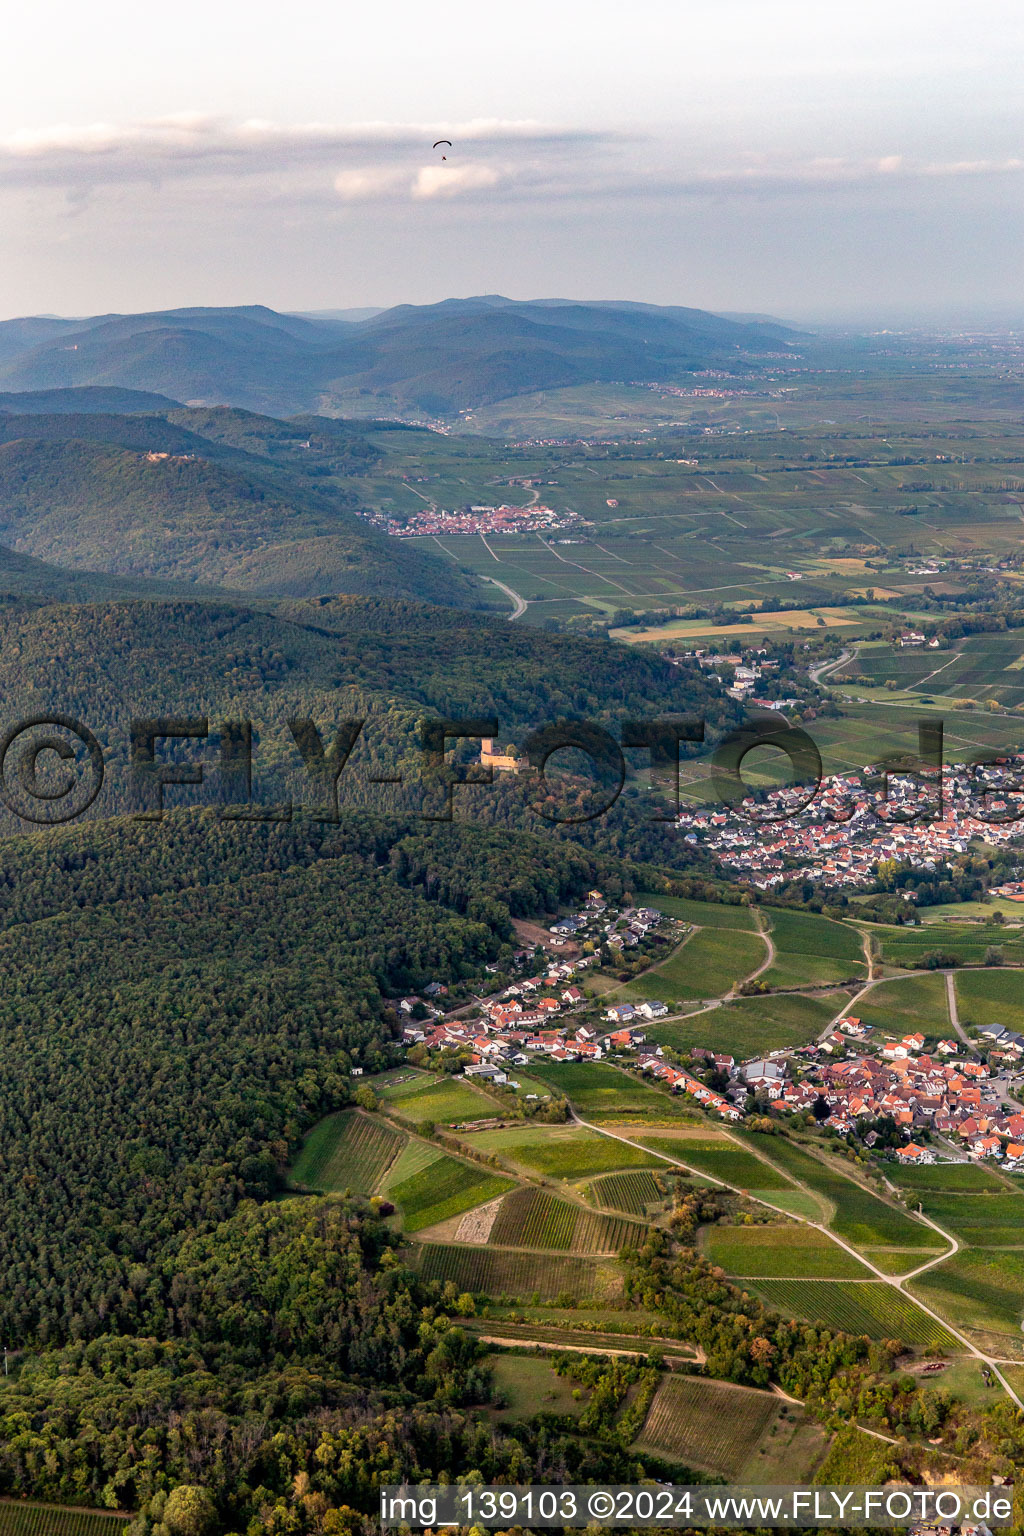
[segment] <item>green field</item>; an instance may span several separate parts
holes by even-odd
[[[592,1259],[557,1255],[534,1254],[496,1248],[425,1243],[419,1250],[419,1269],[425,1278],[445,1282],[450,1280],[462,1291],[494,1297],[505,1296],[553,1300],[565,1294],[576,1300],[615,1291],[618,1279],[611,1266],[600,1266]]]
[[[0,1500],[0,1536],[122,1536],[127,1527],[127,1521],[119,1516],[100,1512],[91,1512],[51,1505]]]
[[[492,1372],[496,1392],[503,1400],[503,1406],[493,1412],[496,1419],[528,1420],[538,1413],[557,1413],[576,1417],[585,1410],[588,1392],[579,1399],[573,1397],[574,1381],[557,1375],[549,1361],[543,1357],[495,1352],[488,1357],[487,1363]]]
[[[562,1063],[539,1061],[534,1066],[535,1075],[550,1089],[569,1099],[582,1119],[600,1121],[626,1120],[638,1116],[657,1119],[687,1119],[687,1112],[673,1095],[611,1064],[602,1062]]]
[[[290,1173],[289,1182],[293,1187],[325,1193],[338,1192],[349,1189],[358,1194],[371,1195],[405,1143],[403,1135],[382,1121],[352,1110],[346,1110],[329,1116],[314,1127],[306,1139]]]
[[[905,1034],[919,1031],[926,1035],[944,1037],[950,1033],[945,976],[926,973],[920,975],[883,981],[857,1003],[857,1015],[865,1024],[883,1031],[884,1035],[899,1038]]]
[[[947,1261],[931,1269],[910,1284],[913,1291],[958,1327],[1009,1334],[1019,1341],[1024,1310],[1024,1251],[962,1251]]]
[[[768,1428],[777,1417],[783,1400],[766,1393],[732,1386],[721,1382],[685,1376],[669,1376],[660,1386],[635,1445],[637,1449],[665,1457],[688,1466],[738,1479]]]
[[[980,1026],[997,1023],[1016,1030],[1024,1030],[1024,973],[995,969],[988,969],[981,971],[961,972],[954,977],[961,1023]]]
[[[819,1322],[834,1330],[878,1339],[889,1338],[928,1348],[958,1349],[957,1341],[938,1323],[892,1286],[882,1281],[867,1282],[787,1279],[759,1279],[756,1288],[770,1306],[786,1315],[812,1322]]]
[[[831,993],[825,1000],[794,994],[778,994],[740,999],[683,1019],[646,1027],[648,1039],[684,1052],[696,1045],[731,1054],[741,1060],[767,1050],[806,1043],[815,1038],[844,1005],[844,993]]]
[[[953,1232],[964,1242],[973,1247],[1015,1247],[1021,1245],[1024,1228],[1024,1193],[1003,1189],[998,1192],[964,1194],[918,1191],[925,1213],[944,1228]]]
[[[850,1254],[833,1242],[823,1233],[811,1227],[745,1226],[731,1227],[716,1225],[702,1229],[700,1248],[709,1261],[737,1277],[846,1279],[868,1278],[870,1272]]]
[[[763,978],[768,985],[785,988],[864,979],[867,973],[860,933],[855,929],[814,914],[764,907],[763,912],[770,925],[771,937],[777,952],[775,959]]]
[[[762,938],[756,933],[724,928],[709,928],[696,930],[663,962],[653,970],[623,985],[614,995],[626,998],[653,999],[670,1003],[712,998],[727,993],[766,960],[767,950]]]
[[[1001,949],[1006,963],[1024,964],[1024,941],[1019,932],[995,924],[927,923],[919,926],[881,928],[872,930],[881,943],[883,961],[890,965],[910,968],[924,954],[937,950],[949,955],[962,965],[983,965],[987,950],[993,946]]]
[[[530,1127],[483,1132],[473,1136],[473,1145],[533,1172],[574,1181],[590,1175],[638,1167],[657,1167],[657,1159],[637,1148],[580,1126]]]
[[[753,914],[749,906],[707,902],[687,898],[663,895],[655,892],[639,892],[636,897],[637,905],[647,906],[659,911],[666,916],[676,918],[704,928],[736,929],[752,932],[755,927]]]
[[[669,1136],[642,1135],[637,1138],[646,1146],[678,1159],[719,1181],[745,1191],[771,1192],[777,1189],[791,1189],[793,1184],[778,1169],[726,1138],[676,1138]]]
[[[558,1249],[580,1255],[617,1254],[627,1246],[636,1246],[643,1241],[645,1227],[622,1216],[607,1216],[566,1202],[533,1186],[516,1189],[503,1200],[488,1240],[498,1246],[534,1249]]]
[[[465,1163],[443,1154],[423,1168],[389,1187],[390,1197],[400,1209],[405,1230],[411,1232],[421,1230],[485,1202],[512,1188],[512,1180],[493,1174],[484,1168]]]
[[[895,1184],[909,1191],[942,1191],[956,1193],[993,1193],[1005,1190],[1006,1186],[988,1169],[973,1163],[948,1163],[920,1166],[899,1166],[890,1176]]]
[[[886,1202],[782,1136],[757,1136],[756,1141],[759,1150],[786,1171],[829,1201],[834,1213],[829,1224],[837,1234],[858,1246],[922,1248],[939,1248],[943,1246],[938,1234]]]
[[[462,1079],[447,1078],[414,1091],[408,1091],[409,1085],[402,1085],[403,1091],[385,1094],[394,1112],[414,1123],[430,1120],[442,1125],[491,1117],[501,1113],[501,1109],[494,1099],[470,1086]]]
[[[664,1190],[656,1174],[647,1170],[638,1171],[609,1174],[594,1180],[589,1187],[588,1195],[596,1204],[630,1215],[643,1216],[651,1206],[660,1205],[665,1199]]]

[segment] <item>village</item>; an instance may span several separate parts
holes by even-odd
[[[672,1016],[665,1001],[606,1002],[586,994],[576,978],[598,961],[594,954],[567,959],[549,955],[543,971],[515,980],[492,996],[445,1014],[446,987],[434,981],[420,997],[401,998],[402,1038],[407,1047],[458,1055],[465,1076],[498,1087],[518,1088],[516,1074],[540,1059],[563,1063],[605,1062],[658,1081],[726,1122],[737,1123],[749,1116],[808,1114],[825,1129],[906,1164],[985,1159],[1001,1162],[1008,1170],[1024,1168],[1024,1107],[1018,1108],[1011,1094],[1024,1088],[1024,1035],[995,1023],[980,1028],[976,1045],[964,1039],[930,1039],[920,1032],[897,1035],[869,1027],[853,1014],[840,1017],[816,1041],[739,1061],[730,1054],[695,1045],[683,1056],[648,1039],[649,1026]],[[591,892],[582,911],[557,921],[550,929],[552,947],[588,931],[619,947],[647,939],[668,921],[652,907],[611,909],[598,892]],[[538,950],[519,950],[513,958],[517,968],[536,964]]]
[[[978,840],[999,848],[1024,843],[1024,822],[1012,818],[1020,814],[1021,757],[984,768],[946,767],[943,772],[940,805],[936,774],[928,783],[892,772],[887,785],[878,781],[877,767],[825,778],[809,805],[807,787],[794,786],[772,791],[765,806],[750,802],[748,815],[725,809],[683,810],[677,821],[687,841],[709,848],[738,879],[763,892],[795,879],[806,879],[830,888],[863,887],[876,883],[878,863],[888,859],[924,872],[939,869]]]
[[[542,502],[526,505],[479,505],[449,510],[430,504],[400,519],[375,511],[365,518],[393,537],[404,538],[447,535],[528,534],[579,530],[585,524],[576,513],[568,511],[559,512]]]

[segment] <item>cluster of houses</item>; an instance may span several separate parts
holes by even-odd
[[[429,535],[516,534],[577,528],[582,524],[578,515],[568,511],[559,513],[549,506],[539,502],[533,505],[472,506],[468,509],[449,510],[428,506],[411,514],[400,523],[388,520],[377,513],[371,518],[395,537],[413,537]]]
[[[890,1118],[907,1137],[926,1129],[958,1143],[975,1156],[1002,1159],[1011,1167],[1024,1161],[1024,1113],[1007,1113],[1001,1104],[986,1063],[959,1055],[956,1041],[940,1040],[933,1054],[924,1052],[925,1036],[915,1033],[883,1043],[876,1055],[860,1055],[851,1060],[819,1062],[799,1083],[786,1083],[778,1097],[778,1108],[792,1112],[809,1109],[823,1097],[831,1112],[824,1123],[843,1135],[851,1133],[858,1119]],[[817,1049],[826,1054],[870,1034],[860,1020],[848,1017]],[[933,1162],[935,1153],[911,1140],[896,1153],[899,1162]],[[991,1026],[990,1038],[1005,1032],[999,1025]],[[865,1139],[871,1145],[877,1136],[872,1131]]]
[[[872,768],[824,779],[810,805],[804,806],[809,790],[795,786],[772,792],[770,824],[723,810],[684,810],[678,821],[687,841],[709,847],[723,864],[756,889],[769,890],[797,877],[838,888],[873,884],[879,863],[886,859],[926,871],[946,866],[952,856],[964,853],[976,839],[991,845],[1011,845],[1024,838],[1024,822],[1011,820],[1015,808],[1007,798],[1019,785],[1024,758],[967,773],[964,769],[946,768],[943,779],[941,817],[936,787],[923,787],[909,778],[890,777],[888,789],[866,787],[865,780],[877,772]],[[916,813],[922,818],[915,821],[900,819]]]
[[[688,1072],[667,1062],[658,1054],[650,1054],[639,1057],[637,1064],[644,1073],[652,1076],[665,1083],[676,1092],[690,1095],[706,1109],[714,1112],[731,1121],[737,1121],[743,1118],[743,1110],[724,1095],[714,1090]],[[735,1072],[736,1065],[733,1057],[699,1048],[692,1053],[694,1057],[706,1059],[714,1066],[731,1075]]]

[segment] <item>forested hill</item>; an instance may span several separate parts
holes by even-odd
[[[756,367],[759,354],[789,352],[809,339],[775,322],[739,322],[696,309],[625,302],[513,301],[496,294],[421,306],[403,305],[348,324],[331,317],[290,317],[259,306],[193,309],[53,322],[58,334],[18,321],[0,323],[0,386],[12,391],[52,391],[99,384],[205,403],[226,403],[286,414],[312,409],[333,396],[396,399],[413,408],[446,412],[536,389],[629,378],[672,380],[706,367],[742,361]]]
[[[291,475],[285,484],[275,474],[221,463],[166,450],[132,451],[104,443],[23,438],[0,445],[0,541],[19,551],[70,569],[190,582],[258,593],[299,596],[335,592],[376,593],[467,605],[477,601],[472,586],[451,563],[389,540],[352,513],[359,500],[341,485],[324,488]]]
[[[478,974],[486,961],[510,950],[509,914],[546,911],[596,882],[619,890],[621,867],[548,840],[459,827],[425,829],[392,818],[346,817],[337,828],[225,823],[211,813],[169,816],[162,824],[111,821],[13,841],[6,846],[0,902],[0,1336],[9,1347],[152,1328],[155,1269],[175,1234],[202,1231],[229,1216],[243,1194],[269,1195],[300,1134],[314,1118],[349,1098],[348,1066],[380,1067],[392,1059],[398,1021],[385,1000],[436,979]]]
[[[327,740],[345,717],[366,720],[341,781],[341,803],[412,811],[419,763],[419,720],[424,716],[497,716],[501,740],[521,743],[528,732],[564,716],[591,720],[618,735],[622,719],[674,714],[706,715],[709,734],[738,720],[738,706],[696,667],[672,667],[660,657],[605,641],[548,634],[489,617],[407,602],[349,597],[256,610],[223,602],[121,602],[0,609],[0,687],[6,722],[47,709],[73,715],[95,731],[106,751],[106,778],[94,812],[102,816],[129,809],[129,723],[135,717],[208,715],[214,738],[222,719],[249,719],[254,727],[253,794],[260,801],[309,800],[310,784],[287,723],[295,715],[314,718]],[[459,792],[467,810],[513,825],[542,826],[525,808],[531,789],[506,775],[475,797]],[[216,741],[187,752],[207,765],[208,783],[200,792],[171,791],[209,803],[217,792]],[[673,860],[687,850],[661,832],[663,854],[650,842],[651,823],[643,833],[645,856]],[[409,788],[368,781],[398,771],[410,776]],[[631,804],[626,797],[610,819],[589,835],[605,834]],[[639,801],[634,818],[643,824],[652,807]]]

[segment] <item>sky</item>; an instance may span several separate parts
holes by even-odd
[[[200,304],[260,303],[296,311],[426,302],[472,293],[634,299],[840,324],[1024,322],[1020,253],[1024,227],[1024,8],[1009,0],[521,0],[513,7],[447,0],[443,4],[180,0],[171,9],[118,0],[38,0],[8,12],[0,68],[0,314],[86,314]]]

